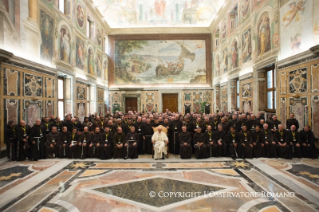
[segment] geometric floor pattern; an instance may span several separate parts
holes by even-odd
[[[249,160],[238,160],[234,161],[228,158],[213,158],[202,160],[193,159],[185,161],[173,156],[168,159],[156,161],[145,155],[136,160],[109,160],[105,161],[95,160],[48,160],[17,162],[0,161],[0,211],[40,211],[44,212],[53,211],[181,211],[260,211],[264,212],[279,211],[319,211],[319,160],[295,159],[291,160],[262,158]]]

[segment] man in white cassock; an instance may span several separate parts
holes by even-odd
[[[154,146],[154,159],[164,159],[164,156],[168,156],[167,155],[166,145],[168,144],[168,139],[167,135],[163,132],[162,133],[162,128],[160,125],[157,129],[158,131],[153,134],[152,138],[152,142]]]

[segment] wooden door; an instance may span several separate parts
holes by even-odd
[[[125,103],[126,109],[125,107],[126,114],[129,111],[137,111],[137,97],[126,97],[125,99],[126,105]]]
[[[166,108],[167,109],[172,112],[178,112],[178,94],[162,94],[163,106],[163,112],[166,112]]]

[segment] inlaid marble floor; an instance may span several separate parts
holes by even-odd
[[[182,160],[172,154],[169,159],[161,160],[154,160],[148,156],[142,156],[138,159],[132,160],[109,160],[103,161],[94,159],[78,160],[57,159],[51,160],[12,162],[1,160],[0,165],[0,211],[38,211],[45,212],[68,211],[162,211],[181,212],[192,211],[196,212],[217,211],[247,211],[251,212],[294,211],[319,211],[319,160],[303,159],[295,159],[291,160],[262,158],[258,159],[238,160],[234,161],[229,158],[213,158],[202,160]]]

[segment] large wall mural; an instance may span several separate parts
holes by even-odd
[[[242,57],[243,63],[247,62],[247,61],[251,60],[252,51],[251,34],[251,28],[245,30],[242,36]]]
[[[309,49],[314,43],[313,29],[312,25],[313,11],[313,0],[290,0],[280,8],[280,17],[281,55],[281,59],[294,55]]]
[[[270,21],[268,12],[264,12],[260,18],[260,19],[258,22],[258,27],[257,25],[258,33],[258,56],[262,56],[265,53],[271,49],[271,44],[270,25]]]
[[[115,84],[121,85],[130,84],[153,84],[176,83],[206,83],[206,64],[205,41],[201,40],[140,40],[136,41],[132,40],[126,41],[115,41],[115,70],[114,72]]]
[[[60,37],[58,43],[59,41],[59,59],[67,63],[70,63],[71,55],[71,46],[70,41],[71,43],[71,38],[69,30],[66,26],[62,26],[60,30]]]
[[[76,67],[81,69],[83,70],[85,66],[85,58],[84,45],[84,41],[78,37],[76,39]]]
[[[41,9],[40,14],[40,26],[42,43],[40,49],[41,60],[47,62],[51,64],[52,59],[53,55],[53,32],[54,28],[53,27],[54,25],[53,18],[51,17],[43,11]]]

